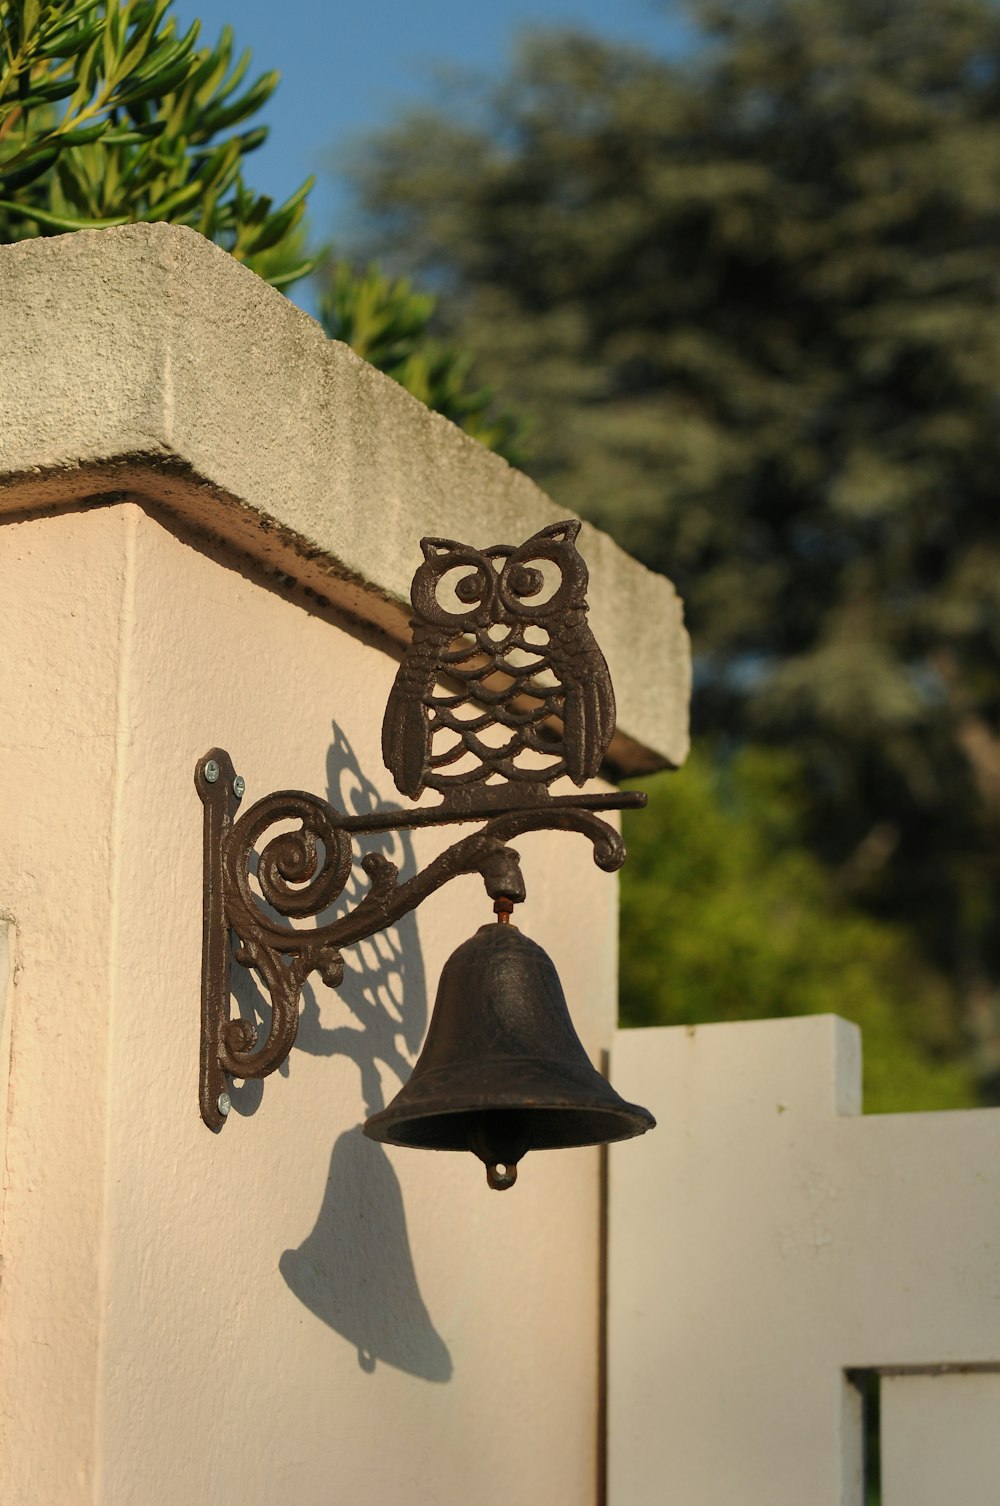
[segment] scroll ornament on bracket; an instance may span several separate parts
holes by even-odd
[[[334,989],[344,978],[342,950],[394,924],[457,874],[480,873],[500,923],[481,928],[448,962],[424,1051],[397,1099],[365,1125],[366,1135],[392,1143],[473,1150],[485,1161],[491,1186],[510,1187],[525,1149],[625,1138],[652,1127],[648,1111],[624,1103],[588,1062],[571,1023],[552,963],[509,920],[526,892],[513,839],[539,829],[577,832],[591,840],[596,865],[613,873],[626,859],[620,835],[597,812],[646,804],[641,792],[552,794],[551,785],[566,778],[579,788],[599,772],[615,727],[615,701],[607,665],[587,621],[588,570],[576,546],[580,523],[567,521],[542,529],[521,545],[477,549],[448,539],[426,538],[411,590],[412,638],[390,691],[382,729],[383,758],[400,793],[415,800],[432,790],[438,803],[350,816],[312,794],[291,790],[267,794],[238,816],[244,787],[226,750],[214,747],[197,764],[195,778],[204,809],[204,922],[200,1107],[205,1124],[217,1131],[229,1112],[228,1080],[265,1077],[284,1062],[295,1040],[302,987],[312,972]],[[355,837],[450,824],[475,826],[414,876],[401,882],[396,866],[379,853],[361,858],[369,890],[347,913],[307,929],[293,924],[328,912],[350,883]],[[230,1015],[231,961],[254,970],[271,1001],[271,1021],[263,1042],[252,1022]],[[462,1069],[477,1036],[493,1044],[493,1062]],[[445,1003],[443,996],[461,975],[462,1004]],[[290,820],[299,824],[261,844],[270,828]]]

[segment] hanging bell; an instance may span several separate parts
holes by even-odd
[[[501,1191],[515,1184],[518,1161],[530,1150],[569,1147],[616,1141],[636,1136],[655,1126],[648,1110],[624,1101],[591,1064],[572,1024],[555,966],[543,950],[511,924],[486,924],[456,950],[445,964],[426,1041],[407,1083],[388,1106],[364,1123],[364,1134],[380,1142],[433,1150],[470,1150],[484,1162],[490,1187]]]

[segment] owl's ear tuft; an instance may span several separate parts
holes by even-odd
[[[558,543],[574,543],[580,531],[581,525],[580,520],[570,519],[550,526],[540,531],[533,536],[534,539],[550,541]]]
[[[426,561],[432,562],[443,554],[449,554],[458,547],[454,541],[433,537],[426,537],[420,540],[420,546]]]

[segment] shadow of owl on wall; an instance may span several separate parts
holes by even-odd
[[[500,545],[481,550],[441,537],[421,540],[424,559],[412,582],[413,636],[390,691],[382,731],[383,758],[400,792],[415,799],[428,787],[470,806],[495,803],[483,786],[507,785],[506,795],[525,800],[564,774],[579,786],[598,772],[615,727],[615,702],[607,664],[587,622],[588,569],[575,544],[581,524],[573,519],[543,528],[518,547]]]

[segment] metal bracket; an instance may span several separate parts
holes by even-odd
[[[294,789],[267,794],[236,819],[244,788],[225,749],[213,748],[196,766],[195,782],[204,806],[204,924],[200,1101],[205,1124],[219,1130],[228,1110],[226,1079],[264,1077],[284,1062],[296,1038],[302,986],[313,971],[332,988],[344,979],[341,950],[398,922],[438,888],[459,874],[479,872],[502,920],[525,895],[516,854],[507,844],[521,834],[542,829],[576,830],[592,840],[597,866],[614,872],[626,858],[620,835],[594,812],[645,805],[640,792],[553,796],[548,787],[565,776],[579,786],[598,772],[614,731],[614,695],[606,662],[586,622],[588,570],[575,545],[581,524],[572,519],[543,528],[520,546],[496,545],[481,551],[448,539],[426,538],[411,591],[413,637],[390,691],[382,729],[383,758],[401,793],[415,798],[429,788],[442,797],[439,805],[349,817],[318,797]],[[456,841],[417,875],[401,883],[396,866],[377,853],[361,859],[371,887],[349,913],[307,930],[283,922],[319,917],[344,893],[352,874],[352,836],[456,823],[477,824],[481,829]],[[260,1045],[254,1025],[230,1013],[231,932],[235,961],[256,971],[271,999],[272,1017],[266,1040]],[[260,846],[270,826],[298,820],[299,830],[279,833]],[[545,564],[559,576],[553,595],[545,596]],[[461,578],[449,593],[447,583],[457,570]],[[256,891],[251,880],[256,852]]]
[[[276,1070],[287,1057],[296,1039],[302,986],[313,971],[333,989],[343,980],[342,949],[393,925],[436,890],[459,874],[480,872],[491,898],[508,906],[524,898],[524,887],[510,841],[525,833],[545,829],[574,830],[591,839],[596,865],[609,872],[618,870],[626,856],[620,835],[594,812],[646,804],[641,792],[519,798],[514,803],[505,791],[477,810],[461,804],[348,816],[317,796],[291,789],[266,795],[236,818],[245,788],[228,753],[216,746],[197,762],[194,780],[204,808],[204,877],[200,1109],[205,1124],[220,1130],[228,1113],[227,1078],[261,1078]],[[273,917],[301,920],[322,914],[345,892],[353,866],[352,836],[454,823],[482,823],[480,829],[456,841],[413,878],[400,883],[396,866],[380,854],[366,854],[361,865],[371,882],[368,892],[350,912],[322,925],[304,930]],[[267,1037],[261,1044],[253,1024],[231,1015],[230,982],[232,960],[256,971],[271,1000],[272,1017]],[[260,845],[270,827],[291,819],[299,822],[299,830],[282,832]],[[255,852],[257,890],[251,883]]]

